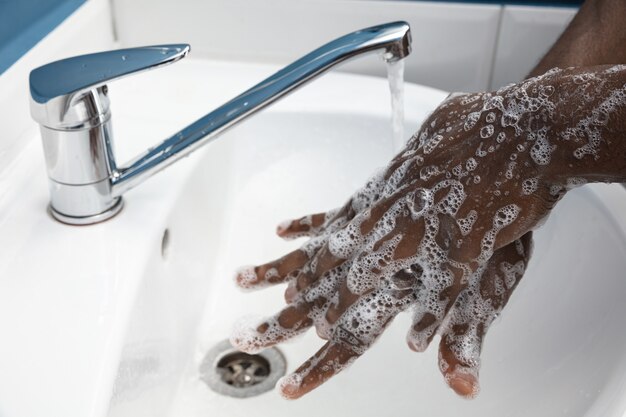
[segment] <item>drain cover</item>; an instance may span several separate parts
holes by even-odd
[[[225,355],[217,364],[217,370],[221,373],[222,381],[238,388],[244,388],[256,385],[263,382],[269,376],[271,367],[268,361],[262,355],[252,355],[241,352],[234,352]]]
[[[255,396],[273,389],[279,378],[285,374],[286,366],[284,357],[277,348],[269,348],[257,354],[248,354],[234,349],[228,340],[219,343],[207,353],[200,367],[200,378],[214,391],[220,394],[241,398]]]

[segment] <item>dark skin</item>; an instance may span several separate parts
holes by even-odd
[[[623,23],[626,16],[626,2],[622,0],[588,0],[583,3],[579,11],[567,28],[547,54],[531,72],[528,76],[536,76],[544,73],[550,69],[556,67],[564,68],[569,67],[583,67],[601,65],[621,64],[626,63],[626,29]]]
[[[503,309],[525,271],[531,253],[532,231],[569,189],[590,182],[625,182],[626,174],[626,67],[607,65],[626,62],[623,26],[604,27],[614,20],[617,11],[626,19],[626,2],[614,0],[589,0],[532,75],[545,74],[493,92],[456,95],[444,100],[388,166],[338,210],[304,217],[278,227],[278,235],[285,238],[307,236],[311,238],[303,247],[275,261],[238,274],[237,283],[244,288],[258,288],[273,284],[288,283],[285,298],[288,304],[281,312],[231,340],[241,349],[252,352],[268,347],[315,326],[319,336],[327,341],[317,353],[280,384],[282,395],[296,399],[319,386],[363,354],[374,342],[398,313],[412,308],[414,319],[406,339],[411,350],[424,351],[437,333],[441,336],[438,364],[447,384],[459,395],[470,398],[477,395],[481,345],[491,322]],[[546,71],[555,66],[570,69]],[[588,48],[592,41],[600,47]]]

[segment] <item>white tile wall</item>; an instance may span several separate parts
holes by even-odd
[[[311,0],[176,0],[112,0],[117,33],[122,46],[134,46],[158,43],[187,42],[192,45],[192,55],[220,59],[267,62],[286,64],[335,37],[360,28],[396,20],[407,20],[412,28],[415,49],[407,61],[406,80],[448,90],[466,91],[487,89],[490,77],[501,6],[491,5],[405,1]],[[346,65],[343,69],[367,74],[385,75],[385,69],[376,56],[361,58]]]
[[[543,7],[505,6],[503,10],[493,69],[493,73],[490,88],[495,89],[503,85],[523,79],[535,66],[558,38],[577,11],[577,8],[559,7]]]

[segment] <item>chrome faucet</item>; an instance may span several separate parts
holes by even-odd
[[[188,54],[190,48],[187,44],[153,46],[110,51],[74,57],[50,63],[33,70],[30,75],[31,115],[40,125],[48,176],[51,199],[49,209],[54,218],[64,223],[82,225],[95,223],[111,218],[121,210],[123,193],[194,150],[211,141],[228,128],[285,95],[339,63],[365,53],[379,51],[386,61],[396,61],[404,58],[410,53],[411,41],[409,24],[403,22],[394,22],[356,31],[328,43],[308,54],[184,128],[122,167],[118,167],[113,153],[110,104],[107,83],[131,74],[176,62]]]

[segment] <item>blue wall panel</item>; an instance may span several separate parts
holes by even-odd
[[[86,0],[0,0],[0,73],[2,73],[81,5]]]

